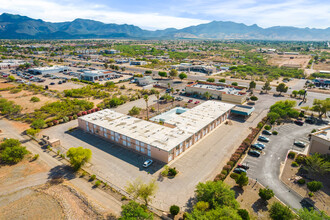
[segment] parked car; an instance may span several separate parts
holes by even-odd
[[[251,145],[251,148],[261,151],[264,149],[258,145]]]
[[[50,85],[55,85],[55,83],[53,82],[51,82]]]
[[[261,153],[258,151],[254,150],[250,150],[248,153],[249,155],[259,157]]]
[[[58,84],[62,84],[62,81],[59,81]]]
[[[176,99],[174,100],[178,101],[182,101],[184,99],[181,97],[176,97]]]
[[[269,138],[268,138],[264,136],[259,136],[258,139],[259,141],[268,142],[269,142]]]
[[[244,172],[245,174],[246,172],[246,170],[242,168],[235,168],[233,172],[240,174]]]
[[[199,101],[195,101],[194,105],[195,104],[199,104],[201,102]]]
[[[268,135],[272,135],[272,133],[271,132],[267,130],[263,130],[263,132],[261,133]]]
[[[294,145],[296,145],[296,146],[304,148],[307,144],[307,143],[300,141],[294,141]]]
[[[239,168],[242,168],[246,170],[250,169],[249,168],[247,165],[239,164],[237,164],[238,169]]]
[[[153,163],[153,160],[151,159],[146,160],[143,164],[143,167],[147,168],[148,167]]]
[[[311,124],[315,124],[316,123],[316,119],[313,117],[310,117],[306,118],[305,122]]]
[[[193,101],[191,98],[189,101],[188,99],[188,103],[192,103]]]
[[[251,145],[252,147],[257,146],[262,148],[263,150],[265,147],[265,145],[259,142],[256,143]]]
[[[301,120],[295,120],[295,122],[294,123],[300,126],[301,126],[305,123]]]

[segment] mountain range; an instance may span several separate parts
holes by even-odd
[[[170,28],[162,30],[158,30],[154,31],[144,30],[137,26],[124,24],[123,25],[113,24],[107,24],[97,21],[86,19],[76,19],[70,22],[48,22],[38,19],[34,19],[24,16],[4,13],[0,15],[0,39],[81,39],[104,38],[144,39],[245,39],[268,40],[301,40],[305,41],[314,40],[330,40],[330,27],[325,29],[307,28],[300,28],[288,26],[278,26],[267,28],[262,28],[255,24],[250,26],[244,24],[227,21],[213,21],[209,23],[191,26],[181,29]]]

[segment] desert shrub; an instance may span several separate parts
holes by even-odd
[[[301,185],[305,184],[306,180],[305,182],[305,179],[302,178],[298,180],[297,183]]]
[[[264,124],[261,122],[259,122],[257,126],[257,128],[261,129],[262,128]]]
[[[35,154],[32,158],[33,161],[37,160],[39,158],[39,154]]]
[[[289,152],[288,157],[288,158],[293,159],[295,158],[296,154],[295,152]]]
[[[47,123],[48,127],[50,127],[54,125],[54,123],[53,122],[49,122]]]
[[[91,114],[92,113],[91,110],[87,110],[87,114]]]
[[[297,162],[293,161],[291,164],[292,167],[298,167],[299,166]]]
[[[310,192],[308,193],[309,197],[313,197],[314,195],[314,193]]]
[[[234,163],[233,161],[229,161],[228,160],[227,165],[231,165],[229,166],[233,167]]]
[[[55,125],[59,124],[59,121],[58,120],[54,120],[53,123]]]
[[[87,175],[87,173],[88,172],[84,171],[81,173],[81,177],[83,177]]]
[[[258,196],[259,194],[260,198],[264,200],[265,201],[266,201],[272,198],[273,196],[274,198],[274,194],[273,190],[266,188],[262,189],[264,188],[260,188],[259,191]]]
[[[101,181],[98,180],[96,181],[94,186],[96,187],[100,186],[101,182]]]
[[[241,216],[242,220],[250,220],[249,214],[247,210],[245,209],[239,209],[238,208],[237,213]]]
[[[180,211],[180,208],[178,206],[174,205],[173,204],[170,208],[170,212],[173,216],[177,215]]]
[[[226,165],[222,168],[225,170],[229,171],[233,168],[229,165]]]
[[[66,122],[70,121],[69,120],[69,117],[65,117],[67,116],[63,117],[63,121]]]
[[[271,126],[270,125],[266,125],[264,128],[267,130],[270,130],[271,128]]]
[[[34,96],[32,97],[31,97],[30,101],[33,102],[39,102],[40,100],[40,98]]]
[[[173,168],[169,168],[168,173],[169,176],[176,176],[177,175],[177,171],[175,167]]]
[[[79,117],[76,115],[71,116],[74,118],[72,119],[77,119]]]
[[[93,181],[96,179],[96,175],[93,174],[90,178],[90,179],[88,180]]]
[[[238,179],[239,175],[240,174],[235,173],[231,173],[230,176],[231,178],[235,180]]]
[[[307,188],[312,192],[316,192],[322,188],[323,186],[322,182],[318,181],[312,181],[307,183]]]
[[[299,165],[300,164],[304,163],[305,159],[305,156],[303,155],[298,155],[295,160],[295,163],[296,161]]]
[[[221,172],[221,174],[226,175],[228,174],[228,171],[223,169]]]
[[[41,129],[37,129],[31,128],[26,130],[26,134],[31,135],[29,136],[34,136],[41,131],[39,130]]]
[[[68,116],[69,121],[73,120],[73,116]]]
[[[127,200],[127,197],[126,196],[122,196],[121,199],[121,201],[123,201]]]
[[[259,100],[257,99],[259,98],[255,96],[251,96],[250,99],[250,100],[255,101]]]
[[[273,135],[277,135],[279,133],[277,131],[273,131],[272,133]]]

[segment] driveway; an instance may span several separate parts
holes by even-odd
[[[325,125],[310,125],[305,123],[303,126],[299,126],[293,123],[289,123],[275,128],[274,130],[278,131],[279,135],[273,135],[269,136],[270,142],[264,144],[267,145],[259,158],[253,157],[248,155],[243,162],[243,164],[247,164],[250,168],[247,173],[248,176],[256,180],[266,187],[268,187],[274,191],[275,195],[283,202],[287,205],[295,209],[299,209],[303,207],[300,203],[303,198],[294,192],[289,189],[280,179],[281,166],[283,166],[285,161],[288,150],[293,149],[293,150],[303,152],[305,148],[300,148],[293,145],[293,141],[297,140],[309,143],[308,139],[308,135],[314,128],[318,128]]]

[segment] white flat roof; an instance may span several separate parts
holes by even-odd
[[[30,70],[37,70],[41,71],[48,70],[57,70],[58,69],[69,68],[65,66],[55,66],[57,65],[50,67],[44,67],[30,68]]]
[[[109,109],[105,109],[91,114],[80,117],[83,120],[102,127],[111,131],[113,131],[131,138],[156,147],[165,151],[169,151],[183,142],[197,132],[234,107],[236,105],[215,101],[207,101],[191,109],[166,122],[176,126],[175,128],[168,127],[119,113]]]
[[[223,93],[234,95],[242,95],[238,93],[242,91],[241,89],[237,89],[233,87],[229,87],[218,85],[201,84],[197,83],[199,84],[192,85],[189,87],[194,88],[199,88],[211,90],[225,92]]]
[[[318,132],[314,133],[314,135],[319,137],[328,141],[330,141],[330,126],[325,126],[327,127],[320,128]]]

